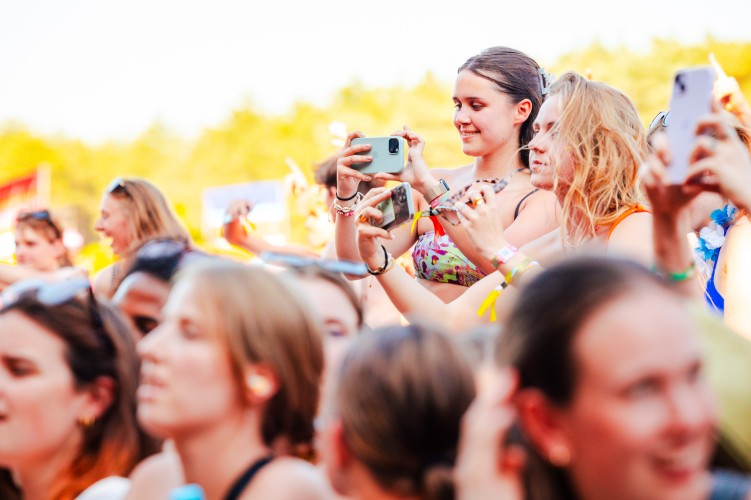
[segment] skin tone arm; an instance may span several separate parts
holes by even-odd
[[[18,281],[31,278],[41,278],[50,281],[58,281],[80,276],[87,277],[88,273],[85,269],[76,267],[67,267],[54,271],[39,271],[31,267],[20,265],[0,264],[0,291]]]
[[[715,95],[725,109],[735,115],[745,127],[751,127],[751,107],[742,92],[737,80],[734,77],[726,76],[720,67],[714,90]]]
[[[440,317],[443,323],[457,333],[463,333],[467,328],[485,323],[487,315],[481,319],[477,313],[480,306],[488,295],[502,280],[502,275],[496,272],[490,274],[469,288],[455,300],[447,304],[421,286],[397,265],[388,271],[376,277],[398,310],[406,316],[420,315],[433,318]],[[359,252],[364,262],[373,270],[383,267],[385,258],[381,242],[391,240],[391,235],[383,229],[371,225],[366,221],[371,217],[379,221],[383,214],[374,207],[389,195],[382,187],[370,191],[365,197],[358,208],[355,218],[357,222],[357,240]],[[560,240],[559,232],[555,230],[549,234],[525,246],[524,250],[529,249],[542,258],[542,248],[546,248],[545,257],[552,260],[560,257],[560,252],[550,251],[548,247],[551,242],[558,244]],[[504,292],[504,299],[496,301],[496,311],[501,322],[505,317],[516,293],[509,287]],[[499,218],[489,211],[487,217],[494,222]],[[359,219],[364,216],[365,221]]]
[[[242,222],[253,209],[251,202],[247,200],[235,200],[229,204],[227,211],[227,219],[222,229],[222,233],[225,239],[231,244],[259,256],[262,252],[276,252],[285,253],[303,256],[318,257],[315,252],[303,246],[291,245],[275,245],[266,241],[264,238],[256,236],[248,232]]]
[[[745,216],[736,222],[728,232],[726,239],[721,251],[724,255],[724,263],[726,270],[726,277],[724,289],[725,302],[724,313],[724,323],[741,335],[751,340],[751,261],[748,257],[748,250],[751,246],[751,221]]]

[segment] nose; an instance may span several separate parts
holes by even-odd
[[[161,324],[152,330],[149,334],[144,336],[138,341],[136,346],[137,352],[142,361],[156,362],[163,358],[164,354],[164,349],[166,342],[166,332],[165,325]]]
[[[542,144],[540,138],[541,133],[536,133],[529,142],[528,144],[528,148],[532,151],[539,154],[543,151],[542,146]]]
[[[712,429],[715,424],[715,416],[714,407],[711,396],[699,386],[693,385],[687,385],[673,391],[670,400],[670,429],[677,435],[683,435],[687,436]]]
[[[456,124],[466,124],[470,123],[469,113],[465,109],[467,108],[463,106],[456,109],[454,116],[454,120]]]
[[[98,232],[102,232],[104,229],[103,221],[101,217],[100,217],[95,221],[94,229]]]

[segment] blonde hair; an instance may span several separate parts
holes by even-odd
[[[21,231],[28,229],[43,236],[51,243],[58,241],[63,244],[63,234],[62,226],[49,210],[39,210],[41,211],[24,212],[20,212],[16,218],[15,229]],[[59,267],[65,267],[72,266],[72,262],[68,251],[66,247],[62,245],[63,251],[57,260]]]
[[[561,115],[554,127],[558,142],[565,144],[575,166],[573,178],[562,203],[562,228],[567,243],[577,246],[594,236],[597,226],[610,226],[627,210],[645,200],[638,181],[638,169],[646,158],[648,150],[644,128],[633,102],[623,93],[604,83],[591,81],[573,72],[565,74],[552,85],[550,94],[560,96],[562,109]],[[556,174],[555,189],[560,180]]]
[[[130,214],[130,227],[132,246],[130,250],[133,251],[149,239],[162,238],[176,239],[190,244],[191,239],[188,231],[169,205],[162,192],[153,184],[143,179],[137,178],[130,179],[118,179],[113,183],[114,187],[108,190],[109,195],[127,204],[127,208]]]
[[[218,258],[195,263],[178,273],[177,281],[189,280],[192,287],[213,314],[211,320],[220,336],[225,341],[238,387],[245,387],[244,374],[248,364],[263,364],[277,376],[279,390],[268,402],[262,421],[262,435],[265,443],[270,446],[278,438],[285,438],[292,447],[311,449],[314,435],[313,422],[318,407],[319,389],[323,368],[322,327],[306,303],[299,300],[291,282],[284,277],[259,267],[249,266],[225,259]]]

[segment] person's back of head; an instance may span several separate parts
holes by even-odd
[[[453,498],[452,468],[455,460],[461,418],[475,395],[473,373],[462,351],[445,332],[426,325],[413,324],[408,326],[385,327],[365,333],[356,340],[346,353],[339,368],[325,412],[331,426],[340,425],[340,436],[331,438],[347,451],[355,461],[365,468],[378,488],[393,495],[428,499],[439,498]],[[340,490],[349,488],[351,494],[363,484],[345,484],[336,477],[347,472],[347,467],[328,456],[327,461],[335,487]]]

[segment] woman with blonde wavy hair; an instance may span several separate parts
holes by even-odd
[[[93,288],[96,293],[109,299],[113,296],[117,288],[124,277],[129,264],[120,262],[132,257],[137,249],[148,240],[158,238],[168,238],[190,243],[191,239],[187,230],[169,205],[163,194],[156,186],[144,179],[134,178],[127,179],[117,178],[108,187],[102,199],[99,218],[95,224],[95,230],[110,238],[110,245],[114,254],[122,261],[117,261],[99,271],[94,280]]]
[[[389,239],[389,233],[369,224],[371,218],[378,220],[384,215],[374,207],[389,195],[382,190],[372,190],[357,210],[359,251],[363,259],[379,280],[402,313],[441,316],[457,330],[463,330],[487,317],[505,316],[513,302],[509,285],[519,285],[522,274],[541,265],[549,265],[569,254],[587,252],[623,256],[648,264],[652,261],[651,215],[642,204],[643,199],[638,180],[638,171],[647,154],[645,132],[633,102],[621,92],[603,83],[590,81],[571,71],[555,82],[534,123],[535,135],[529,143],[531,178],[533,186],[553,192],[562,206],[562,226],[518,249],[508,241],[492,190],[484,186],[468,192],[470,204],[458,203],[453,206],[461,215],[463,227],[483,258],[492,261],[498,272],[487,276],[456,300],[446,304],[415,286],[400,269],[391,269],[392,258],[379,243],[380,238]]]

